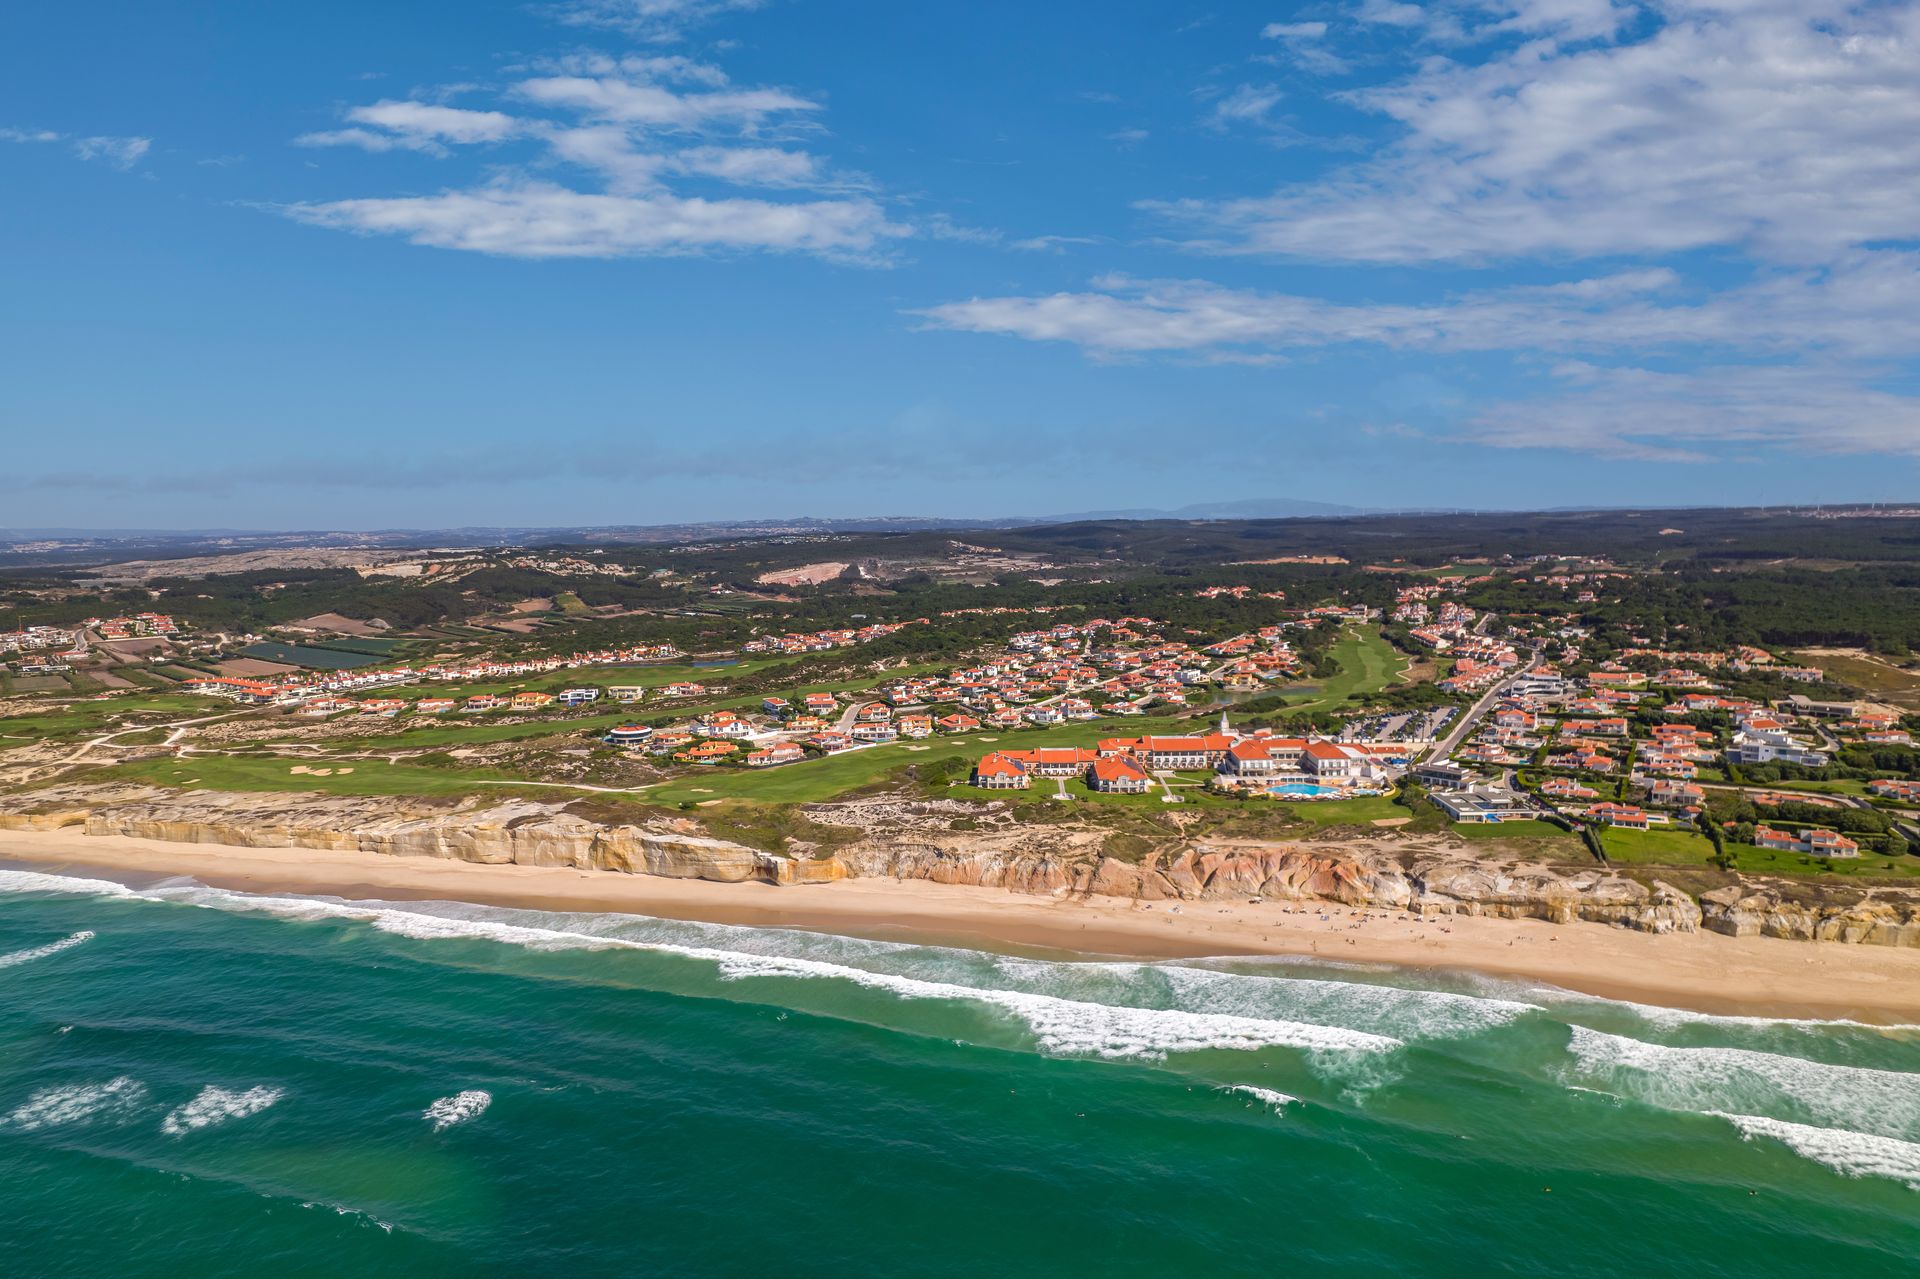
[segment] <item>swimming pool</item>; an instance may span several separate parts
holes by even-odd
[[[1338,788],[1309,783],[1294,782],[1274,785],[1268,788],[1270,794],[1284,795],[1296,797],[1317,798],[1332,796],[1341,793]]]

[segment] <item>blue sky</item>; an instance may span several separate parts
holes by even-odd
[[[425,1],[294,6],[201,2],[12,6],[0,19],[1,526],[408,527],[652,522],[812,514],[1012,515],[1282,496],[1369,506],[1535,506],[1914,499],[1920,452],[1920,8],[1814,0],[1343,0],[1297,4],[858,4],[838,0]]]

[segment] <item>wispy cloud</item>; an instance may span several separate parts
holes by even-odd
[[[1349,62],[1327,46],[1328,25],[1325,21],[1271,22],[1261,29],[1261,38],[1278,42],[1284,51],[1284,60],[1314,74],[1337,75],[1349,70]]]
[[[679,55],[614,57],[580,54],[532,66],[504,88],[497,107],[478,109],[417,100],[388,99],[347,110],[342,129],[301,135],[296,144],[451,157],[471,148],[519,146],[483,185],[418,195],[313,201],[281,206],[284,214],[314,226],[404,237],[414,244],[507,256],[542,258],[630,256],[755,251],[808,253],[845,262],[879,263],[910,229],[889,219],[862,174],[841,171],[791,140],[810,131],[818,103],[783,88],[734,86],[721,68]],[[812,193],[821,198],[799,201],[678,190],[686,182]],[[553,169],[583,169],[601,184],[595,191],[554,180]]]
[[[688,29],[726,14],[753,10],[762,7],[766,0],[564,0],[546,7],[547,11],[559,21],[569,25],[612,29],[642,40],[666,42],[682,39]]]
[[[1588,0],[1535,0],[1526,4],[1439,6],[1368,4],[1360,13],[1371,21],[1428,26],[1436,16],[1484,15],[1492,20],[1462,31],[1466,37],[1507,31],[1543,35],[1487,57],[1426,59],[1405,79],[1344,96],[1403,129],[1401,140],[1327,180],[1286,187],[1265,197],[1164,202],[1148,206],[1189,227],[1195,249],[1335,261],[1420,262],[1671,252],[1730,244],[1774,260],[1813,261],[1844,247],[1920,235],[1920,78],[1913,74],[1913,49],[1920,44],[1920,13],[1912,3],[1857,5],[1854,0],[1663,0],[1657,7]]]
[[[1467,437],[1492,447],[1567,450],[1607,457],[1665,463],[1696,463],[1723,460],[1731,452],[1784,448],[1800,452],[1851,455],[1875,454],[1920,457],[1920,400],[1863,384],[1859,370],[1810,366],[1730,366],[1679,372],[1570,363],[1555,370],[1563,389],[1534,399],[1504,402],[1475,415],[1466,428]]]
[[[77,136],[47,130],[0,127],[0,140],[24,143],[63,144],[77,157],[83,160],[100,162],[123,171],[132,169],[146,156],[151,147],[151,139],[146,137],[101,135]]]
[[[423,196],[284,205],[286,215],[310,225],[374,235],[398,235],[418,245],[503,256],[537,258],[591,258],[757,251],[810,253],[837,260],[869,264],[879,261],[888,242],[909,232],[888,220],[880,205],[866,199],[785,203],[739,198],[711,199],[664,194],[629,196],[581,192],[544,182],[522,181]]]

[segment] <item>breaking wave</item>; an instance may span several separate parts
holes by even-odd
[[[1731,1123],[1749,1142],[1761,1137],[1777,1140],[1797,1154],[1850,1177],[1879,1177],[1903,1181],[1909,1188],[1920,1192],[1920,1144],[1876,1135],[1793,1123],[1765,1117],[1709,1112]]]
[[[121,1118],[140,1108],[148,1096],[145,1085],[126,1075],[101,1084],[75,1085],[46,1088],[38,1091],[0,1121],[0,1125],[27,1132],[91,1122],[97,1119]]]
[[[284,1089],[259,1085],[240,1092],[209,1085],[190,1101],[170,1111],[162,1122],[162,1130],[169,1135],[177,1136],[253,1115],[273,1105],[284,1096]]]
[[[80,930],[60,940],[37,947],[0,955],[0,968],[12,967],[48,957],[92,940],[96,935],[92,930]]]
[[[1246,1096],[1263,1105],[1271,1112],[1276,1114],[1280,1113],[1290,1104],[1296,1103],[1299,1099],[1288,1094],[1271,1089],[1250,1085],[1228,1085],[1220,1090],[1230,1095]]]
[[[1812,1119],[1826,1125],[1869,1125],[1881,1138],[1906,1139],[1920,1133],[1920,1076],[1897,1071],[1838,1065],[1746,1049],[1722,1047],[1676,1047],[1650,1043],[1575,1026],[1569,1047],[1579,1081],[1665,1109],[1708,1113],[1785,1111],[1798,1119]]]
[[[433,1131],[437,1132],[478,1117],[490,1106],[492,1099],[490,1092],[482,1090],[465,1090],[456,1094],[434,1100],[422,1113],[422,1117],[431,1123]]]
[[[647,940],[470,917],[453,917],[377,904],[357,904],[334,900],[256,896],[197,886],[157,888],[138,892],[115,883],[0,870],[0,892],[93,893],[229,911],[258,912],[301,921],[346,920],[366,923],[381,931],[418,940],[486,940],[541,951],[616,949],[668,954],[713,964],[724,979],[832,978],[911,1000],[971,1001],[995,1007],[1025,1022],[1045,1052],[1110,1058],[1161,1058],[1170,1053],[1212,1049],[1294,1048],[1313,1054],[1374,1054],[1392,1052],[1404,1044],[1396,1037],[1340,1027],[1236,1014],[1105,1005],[1028,992],[972,986],[871,970],[828,960]]]

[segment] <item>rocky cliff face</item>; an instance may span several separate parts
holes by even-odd
[[[252,847],[297,847],[451,859],[477,863],[567,867],[733,882],[755,879],[799,883],[811,877],[779,856],[686,830],[605,825],[566,812],[563,807],[517,801],[452,811],[410,806],[404,801],[241,793],[132,790],[97,797],[94,806],[80,807],[64,797],[34,813],[0,815],[0,829],[51,829],[80,826],[90,835],[121,835],[166,841]]]
[[[808,813],[816,820],[857,828],[856,839],[831,857],[785,856],[710,837],[690,818],[665,817],[649,825],[608,825],[571,812],[564,805],[514,801],[459,808],[413,800],[74,786],[34,793],[32,807],[0,814],[0,829],[79,829],[91,834],[250,847],[303,847],[741,882],[814,883],[855,876],[909,879],[1038,894],[1193,900],[1262,898],[1405,910],[1426,916],[1472,915],[1610,924],[1655,933],[1714,931],[1732,935],[1906,946],[1920,945],[1920,894],[1884,890],[1830,889],[1748,880],[1695,898],[1658,880],[1649,885],[1596,868],[1499,863],[1444,840],[1380,835],[1356,844],[1185,845],[1156,850],[1135,862],[1104,855],[1102,833],[1065,827],[1033,827],[944,801],[822,806]]]
[[[1920,904],[1911,895],[1863,892],[1849,900],[1796,901],[1789,898],[1778,885],[1744,883],[1704,893],[1701,899],[1704,928],[1731,936],[1765,936],[1785,939],[1908,946],[1920,946]]]
[[[855,874],[996,887],[1031,893],[1081,893],[1152,900],[1215,900],[1260,898],[1408,910],[1426,916],[1467,915],[1608,923],[1656,933],[1698,931],[1702,910],[1686,893],[1657,881],[1652,887],[1598,871],[1562,872],[1542,867],[1508,870],[1465,859],[1421,859],[1410,869],[1387,862],[1293,846],[1222,850],[1198,846],[1168,858],[1135,865],[1108,857],[1077,861],[1047,854],[1011,854],[997,850],[966,852],[926,845],[857,849],[844,855]]]

